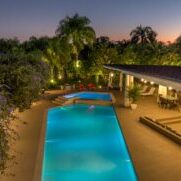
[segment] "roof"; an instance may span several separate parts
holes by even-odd
[[[112,70],[122,71],[124,73],[132,75],[136,77],[141,78],[142,75],[143,79],[145,77],[149,79],[149,80],[152,79],[158,80],[156,81],[157,83],[159,79],[161,82],[161,80],[170,84],[172,81],[172,84],[175,83],[180,86],[179,90],[180,88],[181,90],[181,66],[169,66],[147,65],[133,65],[115,64],[111,64],[109,65],[104,65],[104,69],[105,68]],[[163,85],[165,84],[164,82]],[[166,86],[168,85],[167,83]]]

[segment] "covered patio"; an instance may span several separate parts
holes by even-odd
[[[128,88],[132,86],[133,86],[135,81],[140,84],[145,85],[150,88],[155,88],[152,92],[144,94],[142,95],[157,95],[157,102],[161,100],[160,99],[168,101],[178,101],[179,105],[180,104],[180,100],[181,82],[181,67],[179,66],[169,66],[139,65],[126,65],[116,64],[113,64],[109,65],[104,65],[104,68],[110,70],[108,81],[108,87],[112,87],[112,85],[114,77],[114,71],[118,72],[119,74],[119,87],[121,92],[123,96],[124,101],[123,103],[125,107],[129,107],[130,105],[130,100],[128,96]]]

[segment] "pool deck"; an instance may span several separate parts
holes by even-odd
[[[138,176],[140,181],[181,181],[181,147],[169,139],[165,137],[148,127],[142,124],[138,121],[140,116],[146,115],[151,117],[160,118],[181,115],[181,114],[176,111],[169,110],[165,110],[158,107],[156,103],[156,98],[150,97],[141,98],[138,103],[138,108],[134,111],[127,108],[121,107],[121,95],[119,91],[112,92],[115,96],[117,101],[114,105],[118,117],[132,158]],[[39,147],[40,135],[43,123],[44,123],[44,114],[48,108],[54,107],[50,100],[62,92],[59,91],[55,91],[49,94],[48,97],[41,100],[36,103],[31,109],[17,115],[19,116],[22,121],[18,121],[13,123],[14,128],[16,129],[20,136],[20,139],[18,139],[16,144],[12,145],[12,149],[15,149],[17,152],[15,161],[19,163],[14,166],[9,168],[8,172],[16,175],[14,177],[10,176],[9,177],[3,176],[0,177],[0,180],[7,181],[32,181],[33,179],[35,169],[37,154]],[[27,122],[27,124],[22,124],[23,121]]]
[[[135,110],[130,110],[132,109],[122,107],[122,98],[120,92],[116,91],[114,94],[117,100],[116,104],[114,105],[126,140],[137,174],[140,181],[181,181],[181,146],[175,143],[168,138],[160,134],[154,130],[139,122],[139,117],[146,115],[155,118],[159,118],[170,117],[174,116],[181,115],[181,113],[174,110],[166,110],[159,107],[156,102],[156,97],[151,96],[145,97],[141,97],[138,103],[138,108]]]

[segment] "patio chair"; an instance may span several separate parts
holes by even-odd
[[[83,84],[79,84],[79,90],[82,91],[86,90],[86,88]]]
[[[140,93],[145,93],[148,87],[147,85],[144,85],[142,89],[141,88]]]
[[[169,108],[171,109],[175,109],[179,111],[181,110],[180,107],[179,103],[175,101],[169,101]]]
[[[96,88],[96,87],[93,83],[89,83],[87,86],[89,90],[95,90]]]
[[[151,87],[151,88],[148,92],[142,93],[140,94],[143,96],[149,96],[154,95],[155,89],[155,87]]]
[[[159,96],[159,103],[158,101],[159,106],[163,108],[167,108],[168,106],[168,101],[165,99],[160,95]]]

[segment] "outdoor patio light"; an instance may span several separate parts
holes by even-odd
[[[144,79],[142,77],[141,82],[144,82]]]
[[[149,83],[152,85],[155,83],[152,81]]]
[[[144,83],[147,83],[147,80],[144,80]]]
[[[174,89],[172,87],[168,87],[169,91],[170,90]]]
[[[114,73],[111,73],[110,76],[113,77],[114,75]]]

